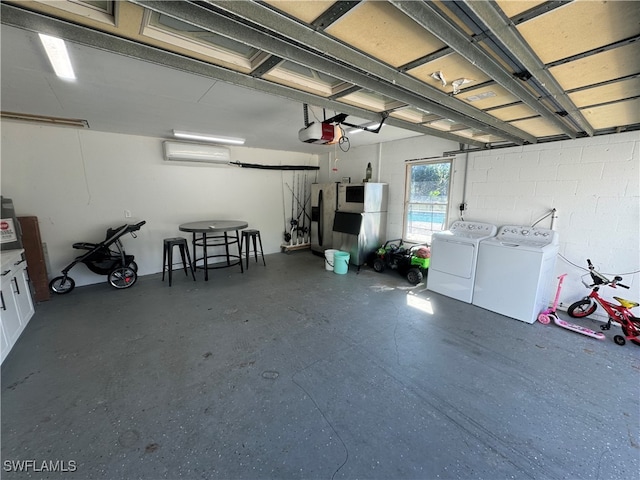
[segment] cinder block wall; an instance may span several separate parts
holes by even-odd
[[[555,228],[560,234],[560,255],[556,264],[556,274],[568,273],[560,300],[564,307],[588,293],[580,280],[589,257],[602,272],[613,275],[621,273],[631,290],[602,290],[609,297],[616,295],[635,300],[640,300],[640,249],[638,240],[640,232],[640,131],[619,134],[485,151],[454,156],[449,223],[459,218],[458,205],[463,201],[468,205],[463,218],[496,224],[531,225],[553,208],[557,209]],[[337,153],[338,162],[329,159],[328,155],[320,158],[322,182],[327,179],[338,180],[340,175],[353,174],[356,178],[364,173],[368,161],[374,165],[374,180],[389,183],[390,200],[387,230],[388,238],[400,238],[403,231],[404,194],[407,160],[442,157],[443,152],[459,150],[458,144],[431,137],[417,137]],[[550,218],[537,224],[542,227],[550,227]],[[333,172],[329,167],[337,163],[339,172]]]
[[[469,154],[467,176],[467,218],[503,225],[531,225],[552,208],[557,208],[557,219],[554,227],[560,236],[560,253],[556,266],[556,274],[568,273],[561,297],[561,305],[565,307],[588,292],[580,280],[588,257],[604,274],[622,274],[630,290],[602,289],[605,295],[636,299],[640,298],[640,249],[638,241],[640,210],[640,133],[632,132],[623,134],[481,152]],[[550,218],[540,221],[538,226],[550,227]],[[459,161],[464,161],[464,156],[458,156]]]

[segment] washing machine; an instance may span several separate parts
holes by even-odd
[[[544,228],[535,228],[523,226],[502,226],[495,237],[480,241],[472,303],[485,309],[531,324],[535,322],[539,313],[548,307],[553,288],[554,270],[559,247],[559,240],[557,232]]]
[[[478,247],[481,240],[494,236],[497,231],[497,227],[491,224],[478,222],[464,221],[456,221],[445,231],[437,232],[432,235],[431,248],[431,257],[427,280],[427,289],[471,304],[473,292],[478,251]]]

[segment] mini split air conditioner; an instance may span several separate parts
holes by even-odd
[[[195,162],[219,164],[228,164],[230,160],[230,152],[228,148],[222,146],[175,142],[171,141],[163,141],[164,151],[164,160],[169,161]]]

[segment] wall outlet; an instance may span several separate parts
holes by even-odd
[[[124,210],[124,214],[125,218],[131,218],[132,214],[131,216],[131,211],[129,210]]]

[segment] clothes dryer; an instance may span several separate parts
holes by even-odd
[[[481,240],[494,236],[497,230],[496,226],[488,223],[465,221],[455,221],[447,231],[433,233],[431,247],[431,257],[429,269],[427,276],[427,289],[471,304],[475,279],[475,275],[479,244]]]
[[[555,263],[559,248],[559,238],[557,232],[544,228],[535,228],[523,226],[502,226],[495,237],[486,239],[480,242],[472,303],[488,310],[531,324],[535,322],[539,313],[548,307],[553,285]]]

